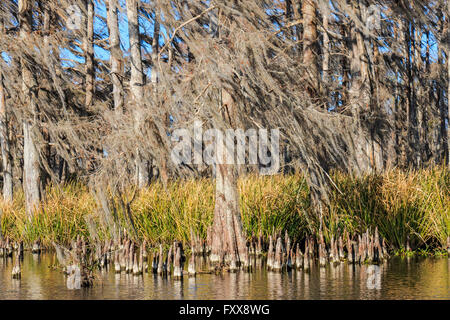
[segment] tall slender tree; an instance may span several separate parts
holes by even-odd
[[[3,199],[8,202],[11,202],[13,199],[13,188],[12,165],[12,159],[10,149],[9,133],[8,122],[8,112],[6,100],[6,95],[5,88],[3,83],[4,79],[2,72],[0,68],[0,134],[1,154],[2,158],[3,178]]]
[[[3,197],[4,201],[11,202],[13,199],[13,188],[12,165],[12,158],[10,150],[8,114],[8,110],[6,102],[6,96],[2,66],[0,60],[0,138],[2,162],[3,174]],[[5,30],[3,20],[3,16],[0,16],[0,35],[5,35]],[[1,7],[2,11],[5,8]]]
[[[134,0],[126,0],[127,10],[129,36],[130,54],[130,89],[132,98],[135,105],[134,113],[135,123],[135,129],[138,130],[142,120],[142,116],[139,109],[143,107],[143,102],[144,94],[143,90],[144,82],[144,75],[143,70],[141,48],[138,13],[139,5],[138,1]],[[139,151],[137,151],[136,158],[136,165],[137,185],[141,188],[147,185],[148,181],[148,161],[142,157]]]
[[[113,99],[114,109],[119,113],[123,112],[124,98],[123,85],[122,81],[124,76],[123,71],[123,54],[120,45],[120,36],[118,18],[118,0],[106,0],[107,12],[107,21],[109,33],[109,37],[110,63],[111,67],[110,76],[113,87]]]
[[[23,53],[20,60],[22,68],[22,86],[23,96],[27,118],[24,118],[22,123],[24,139],[23,156],[24,161],[23,176],[23,186],[25,195],[26,209],[27,213],[30,218],[38,207],[40,199],[40,167],[38,145],[35,131],[38,129],[34,120],[37,113],[37,82],[31,68],[31,55]],[[19,7],[20,38],[26,48],[32,36],[32,4],[30,0],[19,0]]]
[[[302,2],[303,22],[303,64],[308,67],[308,79],[310,82],[309,89],[311,98],[317,95],[319,88],[319,72],[317,54],[318,56],[317,48],[318,44],[317,41],[318,37],[317,30],[317,5],[316,0],[305,0]]]
[[[94,39],[94,4],[93,0],[85,0],[86,10],[86,29],[84,41],[85,65],[85,82],[86,98],[85,102],[86,110],[90,110],[94,102],[94,92],[95,88],[94,83],[95,79],[94,58],[94,49],[93,45]]]
[[[447,69],[448,73],[447,80],[447,113],[448,111],[447,120],[447,157],[446,155],[448,167],[449,166],[450,168],[450,44],[449,46],[450,40],[450,6],[450,1],[448,0],[447,1]]]

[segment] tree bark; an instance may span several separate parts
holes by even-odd
[[[88,110],[92,107],[93,103],[94,95],[94,81],[95,77],[94,60],[93,40],[94,36],[94,4],[92,0],[86,0],[87,19],[86,20],[86,33],[84,41],[85,63],[85,91],[86,89],[85,102],[86,110]]]
[[[370,101],[370,94],[368,81],[369,75],[368,60],[367,53],[365,49],[364,38],[362,31],[358,29],[354,26],[355,29],[351,31],[352,37],[352,45],[351,49],[352,53],[351,64],[351,75],[352,77],[350,93],[350,103],[356,108],[358,113],[361,109],[368,109]],[[353,12],[357,17],[361,17],[361,11],[358,3],[354,3]]]
[[[9,202],[13,201],[13,187],[12,164],[12,159],[10,151],[10,146],[8,124],[7,106],[6,101],[6,96],[4,87],[3,82],[3,74],[0,69],[0,133],[1,153],[2,157],[3,179],[3,197],[4,201]]]
[[[342,77],[342,81],[341,100],[342,108],[345,108],[349,102],[348,98],[349,84],[350,80],[349,73],[350,69],[349,64],[349,60],[346,55],[342,55],[341,60]],[[348,30],[348,26],[347,26],[343,24],[340,27],[340,33],[344,39],[347,39]],[[349,48],[349,41],[345,41],[345,46]]]
[[[135,125],[135,129],[139,131],[141,120],[141,116],[138,109],[143,106],[143,101],[144,93],[143,95],[144,76],[142,62],[140,38],[139,34],[138,11],[138,2],[135,0],[127,0],[128,30],[129,28],[130,58],[130,70],[131,74],[130,79],[130,89],[132,98],[136,106],[134,110]],[[138,149],[137,151],[136,160],[136,166],[137,184],[139,188],[145,187],[148,183],[149,178],[148,171],[148,161],[142,159]]]
[[[427,148],[427,142],[425,134],[424,121],[425,110],[426,106],[423,99],[423,88],[420,84],[420,80],[424,71],[422,70],[423,66],[421,53],[422,47],[422,34],[420,29],[421,27],[420,23],[416,23],[416,26],[413,31],[414,43],[414,61],[415,67],[413,68],[414,72],[414,87],[417,88],[416,97],[416,107],[417,117],[416,119],[417,123],[418,149],[418,153],[417,158],[418,166],[423,166],[423,164],[426,160]]]
[[[360,115],[363,110],[368,110],[370,107],[370,93],[368,81],[368,59],[365,48],[364,37],[361,30],[354,25],[353,24],[350,32],[351,38],[351,53],[350,66],[351,80],[349,94],[349,101],[354,119],[359,123]],[[372,162],[371,151],[372,143],[362,131],[362,129],[359,125],[360,130],[358,134],[355,138],[356,158],[356,162],[358,166],[355,173],[360,174],[369,172],[371,167]],[[354,2],[352,9],[355,16],[361,19],[361,11],[359,3]]]
[[[436,109],[439,110],[439,128],[436,128],[435,139],[435,157],[437,162],[441,163],[446,161],[447,155],[448,146],[447,139],[446,121],[447,115],[444,101],[445,83],[441,81],[444,79],[444,44],[442,40],[445,36],[445,32],[443,14],[443,10],[438,10],[438,28],[439,37],[441,40],[439,44],[438,42],[438,54],[437,63],[439,67],[439,80],[436,85],[436,95],[435,97]]]
[[[110,54],[111,74],[111,81],[113,85],[113,89],[114,109],[119,113],[123,113],[124,97],[122,80],[123,76],[123,55],[120,46],[120,37],[118,19],[117,12],[118,8],[118,4],[117,0],[110,0],[106,1],[107,11],[107,21],[109,33]]]
[[[216,148],[216,180],[215,203],[211,251],[211,262],[230,262],[230,269],[236,269],[245,257],[246,243],[242,225],[239,203],[239,196],[237,184],[238,180],[237,167],[233,164],[226,164],[228,148],[224,147],[223,158],[220,159]],[[223,116],[227,123],[232,127],[236,127],[236,108],[234,100],[226,90],[222,88],[222,96]],[[217,149],[220,146],[216,145]]]
[[[415,66],[413,37],[411,35],[411,22],[407,21],[403,25],[403,31],[405,35],[404,42],[406,64],[407,82],[407,102],[408,100],[407,109],[407,131],[408,147],[407,160],[408,164],[417,165],[420,163],[418,150],[419,144],[419,139],[417,127],[417,110],[416,97],[414,85],[414,78],[413,69]]]
[[[3,178],[3,198],[5,202],[11,202],[13,199],[13,187],[12,164],[12,158],[10,150],[10,146],[8,120],[8,111],[6,101],[6,94],[4,84],[4,78],[3,73],[0,65],[0,139],[2,160]],[[0,17],[0,35],[4,35],[5,31],[3,17]],[[1,233],[1,226],[0,229],[0,240],[2,236]]]
[[[329,27],[329,7],[328,1],[323,1],[322,4],[323,26],[324,30],[323,37],[323,52],[322,69],[323,93],[325,97],[328,97],[329,85],[329,71],[330,49],[330,44],[329,37],[327,32]]]
[[[155,12],[154,26],[152,44],[152,51],[151,56],[152,60],[151,81],[154,85],[158,82],[158,68],[157,64],[159,52],[159,41],[160,25],[158,19],[157,13]]]
[[[303,20],[303,63],[307,68],[309,76],[310,85],[309,90],[310,97],[313,97],[317,94],[319,86],[319,77],[317,57],[317,20],[316,11],[317,7],[316,0],[304,0],[302,4]]]
[[[40,176],[39,153],[34,132],[35,126],[33,119],[23,119],[24,148],[23,153],[24,162],[23,171],[23,184],[25,196],[26,212],[30,219],[38,207],[40,199]],[[22,76],[22,89],[26,103],[26,111],[34,117],[37,110],[36,99],[36,95],[35,91],[37,86],[36,80],[28,64],[26,57],[21,56]],[[25,43],[29,40],[32,31],[32,27],[31,3],[27,0],[21,0],[18,7],[23,9],[19,11],[20,29],[21,42]]]
[[[302,1],[298,1],[300,0],[294,2],[293,7],[293,12],[294,20],[300,20],[302,17],[302,12],[301,14],[302,8]],[[303,35],[302,24],[298,24],[295,26],[295,30],[294,32],[296,39],[299,43],[302,39]],[[297,52],[297,56],[300,58],[303,52],[302,47],[301,45],[296,45],[295,48]]]
[[[446,156],[447,160],[447,164],[450,168],[450,47],[448,44],[447,57],[448,74],[447,81],[447,102],[448,100],[447,109],[448,114],[447,117],[447,138],[446,136],[447,144],[447,154]],[[450,35],[450,0],[447,0],[447,38]],[[450,41],[448,38],[447,41]]]

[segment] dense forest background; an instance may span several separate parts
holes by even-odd
[[[300,170],[305,174],[316,213],[322,215],[329,200],[330,191],[335,185],[329,174],[334,169],[358,176],[397,168],[406,169],[445,165],[449,163],[449,22],[450,2],[411,0],[394,1],[344,0],[275,0],[211,1],[159,0],[61,1],[2,0],[0,6],[0,134],[3,199],[11,202],[15,191],[23,188],[28,216],[33,215],[49,184],[60,185],[76,179],[90,186],[107,213],[114,210],[104,189],[124,199],[123,208],[127,207],[126,191],[131,187],[142,188],[158,179],[164,184],[177,177],[217,177],[215,215],[226,212],[213,223],[217,230],[234,223],[237,235],[230,233],[240,247],[240,222],[236,188],[236,175],[257,170],[251,165],[240,168],[224,165],[213,168],[203,165],[175,166],[170,160],[171,132],[178,128],[189,128],[195,120],[201,120],[205,127],[226,128],[281,128],[281,172]],[[231,222],[226,219],[230,213],[234,218]]]

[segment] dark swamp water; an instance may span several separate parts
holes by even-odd
[[[59,300],[68,299],[201,299],[354,299],[435,299],[450,300],[450,259],[446,257],[434,258],[413,257],[409,258],[394,257],[379,266],[355,266],[344,263],[335,266],[329,265],[324,268],[313,266],[309,272],[295,270],[281,274],[266,271],[264,267],[252,272],[224,273],[223,275],[199,274],[195,277],[184,276],[183,280],[175,280],[169,276],[165,278],[150,273],[142,276],[135,276],[124,273],[117,275],[113,272],[99,271],[95,273],[95,287],[78,290],[68,290],[66,286],[66,276],[60,271],[50,267],[56,263],[55,255],[51,253],[36,255],[25,253],[22,265],[22,276],[20,280],[12,279],[11,272],[13,265],[13,259],[0,258],[0,300],[15,299],[55,299]],[[201,268],[208,262],[200,257],[197,264]],[[264,265],[264,260],[257,263]]]

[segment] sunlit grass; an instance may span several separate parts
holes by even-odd
[[[380,175],[372,175],[356,178],[340,173],[334,173],[333,177],[339,190],[335,190],[331,197],[331,205],[324,217],[323,226],[324,235],[327,240],[346,231],[353,235],[377,227],[392,249],[403,250],[408,234],[413,248],[428,250],[445,247],[450,230],[450,175],[448,169],[436,168],[428,170],[403,172],[393,171]],[[189,241],[191,228],[205,238],[207,227],[212,223],[214,206],[214,181],[210,179],[191,179],[172,182],[165,188],[158,182],[140,192],[131,206],[132,215],[139,238],[153,243],[170,241],[174,239]],[[39,238],[47,245],[52,241],[69,242],[79,234],[90,238],[89,218],[96,226],[98,237],[102,239],[109,236],[108,229],[93,195],[81,184],[73,183],[60,187],[49,187],[39,212],[29,221],[25,213],[23,193],[17,192],[13,204],[0,204],[2,212],[1,224],[3,232],[13,240],[22,239],[28,243]],[[285,176],[246,176],[239,180],[240,204],[244,228],[248,236],[257,235],[260,231],[266,236],[274,232],[287,230],[294,240],[310,233],[317,234],[320,222],[310,209],[309,192],[304,177],[298,174]],[[118,213],[122,226],[132,232],[119,206]]]

